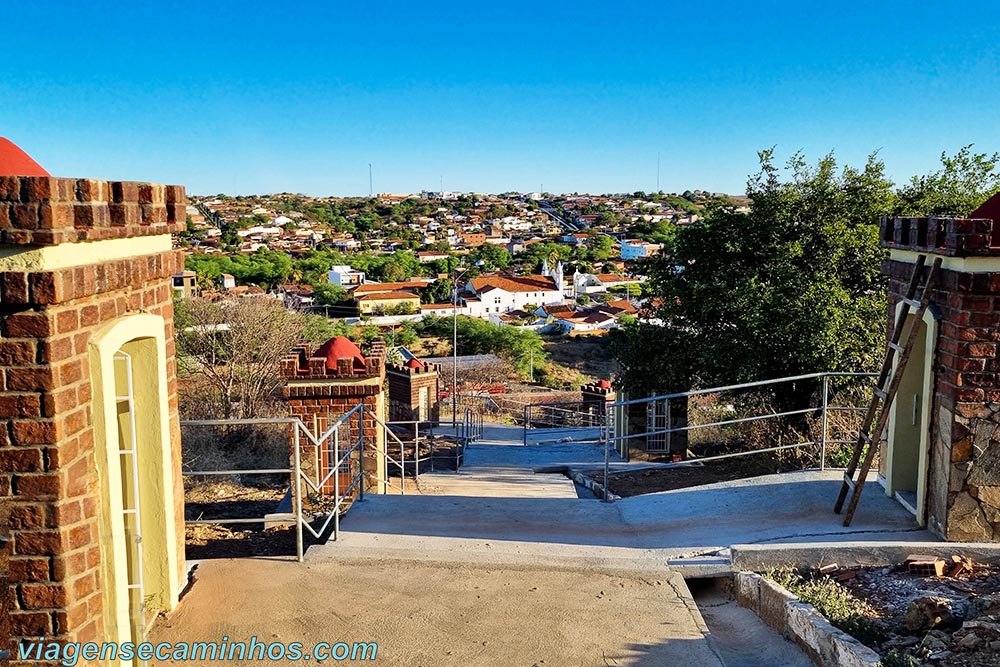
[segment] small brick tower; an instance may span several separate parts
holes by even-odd
[[[890,412],[887,441],[883,443],[879,477],[888,494],[897,498],[916,514],[918,522],[951,541],[995,541],[1000,539],[1000,296],[1000,196],[996,196],[967,218],[899,218],[882,220],[881,243],[891,253],[883,268],[889,277],[889,324],[890,330],[918,254],[928,253],[928,265],[937,257],[942,258],[942,272],[927,315],[922,322],[913,322],[913,316],[902,326],[922,328]]]
[[[309,344],[298,345],[281,361],[281,368],[285,383],[282,392],[291,416],[297,417],[318,436],[342,416],[362,402],[367,409],[363,425],[367,443],[372,441],[381,452],[385,450],[385,434],[375,418],[386,422],[386,405],[383,386],[386,378],[385,359],[386,347],[383,341],[373,341],[369,356],[364,356],[356,345],[345,337],[338,336],[315,348]],[[301,466],[318,483],[328,474],[334,462],[332,451],[321,451],[311,444],[303,442],[301,448]],[[385,459],[367,450],[365,465],[370,474],[365,488],[380,492],[384,490],[380,481],[385,479]],[[345,450],[358,436],[363,423],[353,417],[340,434],[340,448]],[[332,477],[323,488],[325,492],[332,493],[334,489]]]
[[[402,364],[390,364],[387,369],[389,404],[389,418],[394,421],[437,421],[440,415],[438,402],[439,390],[439,368],[436,364],[422,362],[414,357]]]
[[[609,381],[605,379],[601,379],[596,382],[581,386],[582,399],[585,408],[593,414],[602,416],[607,414],[608,408],[607,406],[615,401],[616,397],[616,393]]]
[[[142,183],[48,177],[35,162],[11,155],[12,143],[0,140],[0,190],[0,496],[8,496],[11,551],[9,561],[10,629],[14,639],[43,637],[69,641],[140,641],[152,616],[173,608],[184,582],[183,511],[173,332],[172,274],[182,268],[182,253],[172,250],[170,233],[185,227],[186,199],[183,187]]]

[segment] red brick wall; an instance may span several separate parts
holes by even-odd
[[[421,388],[427,388],[428,392],[427,414],[423,420],[436,421],[440,418],[438,401],[439,391],[439,367],[434,364],[425,364],[424,368],[418,369],[395,365],[389,366],[387,373],[389,408],[389,419],[395,421],[416,421],[419,417],[420,393]]]
[[[1000,271],[976,271],[944,268],[932,299],[932,311],[938,322],[938,336],[933,360],[934,386],[932,405],[927,507],[929,528],[953,541],[1000,541],[1000,332]],[[929,253],[928,266],[936,255],[956,257],[1000,257],[1000,249],[989,247],[994,221],[932,218],[882,220],[883,246]],[[898,259],[885,261],[883,269],[889,278],[887,324],[890,336],[897,305],[903,295],[913,270],[912,263]]]
[[[11,496],[10,523],[13,550],[10,558],[11,628],[15,637],[46,636],[83,641],[101,638],[103,628],[102,555],[99,530],[101,507],[97,476],[88,343],[97,329],[112,320],[139,311],[163,317],[165,329],[171,436],[176,472],[180,465],[180,434],[178,429],[171,276],[184,265],[181,252],[170,252],[52,271],[0,272],[0,495]],[[0,177],[0,243],[46,245],[166,233],[184,227],[185,201],[183,187],[50,178],[18,178]],[[183,521],[181,477],[175,473],[178,523]]]
[[[603,415],[607,414],[607,405],[616,401],[616,393],[614,389],[601,387],[595,384],[582,385],[581,389],[582,399],[586,409],[590,410],[592,414]]]
[[[10,544],[8,531],[9,501],[4,498],[0,498],[0,664],[4,664],[3,652],[11,646],[11,632],[9,614],[12,603],[10,598],[9,579],[9,558]]]
[[[288,406],[289,415],[298,418],[318,436],[341,417],[362,402],[366,408],[364,422],[354,416],[341,432],[340,447],[347,448],[358,438],[363,424],[366,434],[375,434],[380,427],[375,420],[376,415],[384,421],[385,344],[377,340],[365,360],[364,369],[356,368],[352,358],[336,359],[336,368],[327,368],[327,358],[312,356],[315,347],[305,344],[295,347],[282,361],[282,373],[287,382],[281,392]],[[300,450],[302,469],[319,483],[329,473],[332,461],[332,441],[324,444],[329,451],[317,453],[315,446],[303,440]],[[334,493],[333,477],[322,488],[323,493]],[[351,476],[346,472],[341,475],[341,488],[350,483]],[[375,460],[370,455],[365,468],[374,472]],[[369,479],[365,489],[378,483],[373,479]]]

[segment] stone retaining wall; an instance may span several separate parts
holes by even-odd
[[[797,597],[778,584],[760,575],[749,572],[741,572],[734,577],[734,586],[737,604],[753,611],[772,629],[799,645],[818,667],[877,667],[881,658],[877,653],[849,635],[831,625],[811,604],[799,601]]]

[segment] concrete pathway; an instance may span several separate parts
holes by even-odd
[[[176,611],[156,624],[148,640],[152,642],[239,642],[300,642],[304,654],[312,655],[317,642],[375,642],[378,646],[375,664],[396,667],[608,667],[657,667],[677,665],[688,667],[725,667],[680,576],[663,568],[652,573],[552,569],[545,567],[499,567],[434,563],[388,559],[362,560],[319,559],[312,555],[305,564],[263,560],[218,560],[201,563],[195,584]],[[156,661],[156,665],[314,665],[334,662],[235,659],[218,661]]]
[[[861,502],[854,527],[845,530],[831,508],[838,486],[838,473],[795,473],[629,498],[612,503],[578,497],[574,485],[553,467],[593,467],[604,461],[602,447],[575,442],[522,446],[520,428],[490,425],[483,441],[469,447],[462,471],[421,476],[421,494],[368,496],[344,517],[339,539],[309,548],[303,566],[280,560],[219,560],[202,563],[198,580],[177,611],[155,628],[150,641],[248,641],[253,635],[266,642],[378,642],[380,664],[412,666],[526,666],[723,667],[723,659],[679,572],[665,565],[669,559],[693,556],[743,542],[782,544],[800,540],[842,540],[855,533],[867,540],[934,539],[914,528],[911,516],[872,487]],[[232,660],[227,664],[248,665],[260,662]]]
[[[864,495],[852,526],[846,529],[832,509],[843,474],[836,471],[787,473],[625,498],[611,504],[578,497],[574,484],[565,475],[534,471],[561,467],[592,468],[603,463],[603,447],[594,444],[568,443],[522,446],[520,427],[487,426],[484,440],[469,447],[462,470],[420,476],[420,496],[369,496],[344,517],[340,539],[310,548],[309,556],[346,558],[386,556],[422,560],[527,564],[541,560],[568,565],[631,567],[642,569],[663,567],[669,561],[713,553],[737,544],[835,543],[849,539],[872,541],[936,541],[932,535],[914,525],[913,517],[872,482]],[[615,466],[626,465],[615,456]]]
[[[604,455],[602,446],[591,443],[562,442],[543,445],[522,445],[522,427],[502,425],[487,425],[484,430],[484,439],[467,448],[464,464],[458,472],[441,472],[421,475],[419,479],[420,494],[439,496],[547,498],[578,498],[575,486],[565,475],[556,473],[536,473],[535,470],[550,467],[592,467],[603,462]],[[451,429],[440,429],[439,432],[449,433]],[[615,457],[615,462],[621,462],[620,457]]]

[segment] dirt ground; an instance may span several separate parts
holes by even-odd
[[[988,613],[963,622],[962,615],[973,616],[971,601],[987,599],[1000,593],[1000,567],[976,565],[972,573],[959,574],[955,577],[921,577],[910,574],[904,566],[859,569],[856,577],[843,583],[854,595],[868,602],[880,615],[878,623],[891,638],[880,647],[883,653],[893,648],[917,657],[917,664],[938,667],[995,667],[1000,664],[1000,620],[995,613]],[[943,622],[940,628],[917,631],[908,630],[903,623],[912,601],[922,597],[931,597],[947,601],[958,617],[954,622]]]
[[[244,557],[256,555],[286,556],[295,554],[295,530],[280,528],[264,529],[263,524],[199,524],[186,527],[186,558],[193,560],[212,558]],[[256,518],[275,511],[285,492],[285,486],[263,487],[244,486],[227,481],[197,485],[185,490],[185,516],[186,520],[229,518]]]
[[[377,664],[390,666],[425,667],[652,667],[656,666],[721,667],[721,662],[704,637],[705,627],[692,614],[693,604],[677,574],[543,569],[411,562],[400,560],[308,560],[303,565],[266,559],[211,561],[200,564],[196,580],[176,611],[158,621],[148,640],[154,643],[165,642],[247,641],[255,635],[262,642],[302,642],[307,652],[318,642],[378,642]],[[231,660],[228,665],[262,664],[257,661]],[[184,665],[222,664],[187,660]],[[157,665],[182,664],[168,660]],[[279,661],[269,664],[304,664]]]
[[[607,340],[605,336],[582,336],[568,337],[545,338],[544,349],[550,356],[550,361],[561,367],[586,376],[587,381],[610,378],[612,374],[616,369],[616,363],[607,350]],[[566,382],[573,384],[573,373],[567,373]]]

